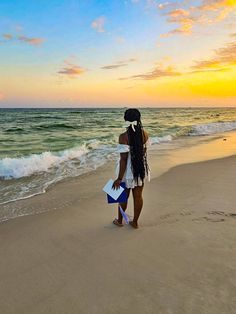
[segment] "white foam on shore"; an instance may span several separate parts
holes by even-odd
[[[166,143],[172,141],[172,136],[170,135],[165,135],[167,136],[157,137],[151,137],[150,140],[151,145],[156,144]]]
[[[234,121],[230,121],[232,122],[216,122],[205,124],[200,124],[192,126],[192,129],[190,133],[189,134],[190,136],[209,135],[220,133],[228,131],[231,131],[236,129],[236,122]]]
[[[78,159],[87,153],[89,149],[84,145],[70,149],[65,150],[57,153],[48,152],[44,152],[40,154],[33,154],[29,156],[17,158],[4,158],[0,160],[0,178],[7,179],[17,179],[22,177],[26,177],[40,172],[48,172],[51,168],[59,166],[62,163],[74,159]]]
[[[177,134],[161,136],[159,137],[151,137],[150,140],[151,144],[158,144],[170,142],[175,138],[177,138],[185,135],[192,136],[211,135],[225,132],[229,131],[236,130],[236,121],[233,121],[229,122],[215,122],[204,124],[199,124],[186,128],[186,130],[182,129],[181,136]],[[190,132],[189,128],[191,128]]]

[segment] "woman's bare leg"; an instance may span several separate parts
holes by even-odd
[[[128,203],[128,199],[127,198],[127,202],[123,203],[119,203],[118,206],[118,221],[121,225],[123,217],[119,209],[119,207],[120,205],[124,212],[127,208]],[[130,191],[130,189],[126,189],[127,197],[129,197]]]
[[[134,217],[132,222],[130,223],[132,227],[137,228],[138,228],[138,221],[143,205],[143,199],[142,194],[143,190],[143,186],[138,186],[132,189],[132,190],[134,202]]]

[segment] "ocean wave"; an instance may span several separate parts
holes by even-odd
[[[220,133],[228,131],[235,130],[236,128],[236,121],[232,121],[230,122],[214,122],[206,124],[200,124],[192,126],[191,130],[189,133],[190,136],[210,135],[213,134]]]
[[[91,148],[97,147],[98,143],[96,142],[90,142],[92,143],[82,145],[74,148],[64,150],[60,152],[44,152],[40,154],[32,154],[28,156],[17,158],[4,158],[0,160],[0,179],[16,179],[33,175],[42,172],[48,172],[51,168],[56,167],[65,162],[75,159],[79,159],[85,155]]]
[[[184,136],[192,136],[211,135],[221,133],[234,130],[236,129],[236,121],[230,121],[228,122],[214,122],[203,124],[198,124],[190,126],[186,126],[182,127],[176,132],[170,135],[156,136],[150,138],[151,144],[159,144],[163,143],[170,142],[175,139]]]
[[[167,136],[157,137],[159,136],[155,137],[151,137],[150,139],[151,145],[156,144],[164,143],[172,141],[173,137],[170,135],[165,135]]]
[[[78,125],[74,126],[69,124],[63,123],[53,123],[49,124],[46,124],[38,125],[34,127],[32,127],[32,129],[39,130],[47,129],[51,130],[56,129],[77,129],[78,127]]]
[[[20,127],[11,127],[13,128],[9,128],[3,131],[6,133],[12,133],[25,132],[25,129]]]
[[[55,152],[46,151],[39,154],[31,154],[31,155],[13,158],[7,157],[0,159],[0,179],[16,179],[26,177],[45,172],[50,172],[52,168],[58,168],[62,163],[66,163],[72,160],[78,161],[84,163],[86,156],[89,152],[94,152],[93,158],[95,163],[105,154],[112,152],[115,145],[115,143],[104,143],[104,139],[100,140],[92,139],[79,146],[61,151]],[[236,129],[236,121],[232,121],[230,122],[215,122],[184,127],[179,130],[175,133],[161,136],[154,136],[150,137],[151,144],[159,144],[171,142],[173,140],[182,136],[196,136],[216,134]]]

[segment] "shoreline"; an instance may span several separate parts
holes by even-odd
[[[148,153],[149,164],[151,168],[151,180],[160,176],[175,166],[191,163],[217,159],[226,157],[236,155],[236,131],[230,131],[210,136],[184,137],[176,139],[171,142],[153,145],[150,148]],[[69,190],[76,185],[83,191],[77,199],[83,195],[87,195],[88,191],[82,187],[90,184],[87,183],[86,177],[92,177],[96,180],[103,176],[104,180],[100,182],[99,188],[95,186],[96,194],[100,191],[109,178],[114,178],[115,172],[115,160],[111,160],[94,170],[84,173],[79,176],[66,178],[49,186],[44,192],[24,198],[15,200],[5,203],[0,204],[0,223],[13,219],[27,215],[38,214],[42,212],[48,211],[46,204],[48,198],[52,197],[54,199],[52,207],[54,209],[62,207],[60,200],[61,198],[69,204],[71,203],[70,197],[70,193],[63,193],[57,191]],[[94,198],[93,190],[89,195]]]

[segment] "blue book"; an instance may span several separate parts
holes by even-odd
[[[120,186],[123,188],[124,188],[124,190],[116,200],[113,198],[108,194],[107,195],[107,199],[108,203],[126,203],[128,198],[127,195],[126,191],[125,188],[126,190],[125,182],[121,182]]]

